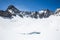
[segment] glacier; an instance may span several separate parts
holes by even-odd
[[[0,18],[0,40],[60,40],[60,16],[52,15],[48,18],[38,19],[27,18],[25,17],[26,18],[21,18],[18,16],[17,16],[12,19],[5,19],[1,17]],[[38,32],[37,31],[42,33],[38,35],[33,34],[35,35],[24,35],[19,33],[25,33],[34,32]]]
[[[44,11],[44,9],[39,11],[35,11],[31,12],[18,10],[15,6],[12,5],[8,6],[8,7],[5,11],[1,10],[0,11],[0,40],[60,40],[60,8],[59,8],[54,12],[50,11],[49,9],[45,9]]]

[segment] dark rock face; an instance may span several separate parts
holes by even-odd
[[[8,7],[6,11],[11,10],[15,13],[20,13],[20,12],[17,8],[12,5],[8,6]]]
[[[53,14],[50,10],[46,9],[42,11],[44,12],[40,13],[37,11],[32,12],[26,11],[22,11],[18,10],[15,6],[11,5],[9,6],[8,7],[5,11],[1,10],[0,11],[0,16],[3,17],[10,18],[14,18],[12,17],[17,15],[21,17],[21,18],[25,17],[29,17],[37,19],[38,18],[47,18],[51,15]]]
[[[44,13],[40,14],[39,13],[39,18],[43,18],[44,17]]]
[[[0,16],[3,17],[11,18],[12,16],[12,14],[8,12],[1,10],[0,11]]]
[[[38,16],[38,12],[37,11],[33,14],[33,18],[36,18],[37,20]]]
[[[47,18],[54,13],[52,12],[48,9],[44,9],[46,10],[43,10],[43,12],[39,14],[39,18]]]
[[[44,13],[44,18],[46,18],[50,16],[51,15],[51,11],[47,9],[46,10],[45,9],[46,13]]]
[[[14,15],[14,16],[19,15],[20,15],[20,11],[15,7],[13,5],[9,5],[11,6],[8,6],[7,10],[5,11],[7,11]]]
[[[23,11],[23,16],[30,17],[31,13],[32,12],[25,11],[24,13]]]

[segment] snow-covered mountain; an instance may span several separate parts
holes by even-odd
[[[59,13],[60,11],[59,11],[60,9],[58,10],[58,9],[54,12],[53,12],[48,9],[44,9],[39,11],[35,11],[31,12],[18,10],[17,8],[12,5],[8,6],[8,7],[6,11],[0,10],[0,40],[60,40],[60,16],[58,15],[57,17],[57,14],[59,14],[60,14],[60,13]],[[3,19],[6,18],[7,18],[7,19]],[[10,19],[8,19],[8,18],[9,18]]]
[[[46,10],[42,9],[44,10],[39,11],[39,17],[42,18],[40,17],[48,18],[49,16],[55,14],[53,12],[48,9],[44,9]]]
[[[60,8],[58,8],[55,12],[55,13],[58,17],[60,14]]]
[[[48,18],[49,16],[54,14],[55,13],[49,10],[50,9],[45,9],[38,11],[28,12],[30,11],[24,11],[18,10],[15,6],[11,5],[9,5],[7,9],[5,11],[1,10],[0,11],[0,16],[10,18],[14,18],[12,17],[17,15],[21,17],[21,18],[26,17],[37,18],[35,19],[40,18]]]

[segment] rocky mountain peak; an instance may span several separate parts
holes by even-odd
[[[26,17],[37,18],[35,19],[40,18],[47,18],[51,15],[54,14],[52,15],[56,14],[59,14],[60,12],[60,8],[59,8],[54,12],[50,11],[52,10],[47,9],[43,9],[39,11],[35,11],[31,12],[27,11],[21,11],[18,9],[13,5],[9,5],[7,9],[5,11],[1,10],[0,11],[0,16],[4,17],[8,17],[9,18],[17,15],[23,18],[24,17]]]

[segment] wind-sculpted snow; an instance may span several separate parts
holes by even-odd
[[[40,32],[30,32],[32,33],[27,33],[31,35],[34,34],[40,34]]]
[[[18,34],[27,35],[36,35],[42,33],[40,32],[30,32],[28,33],[20,33]]]

